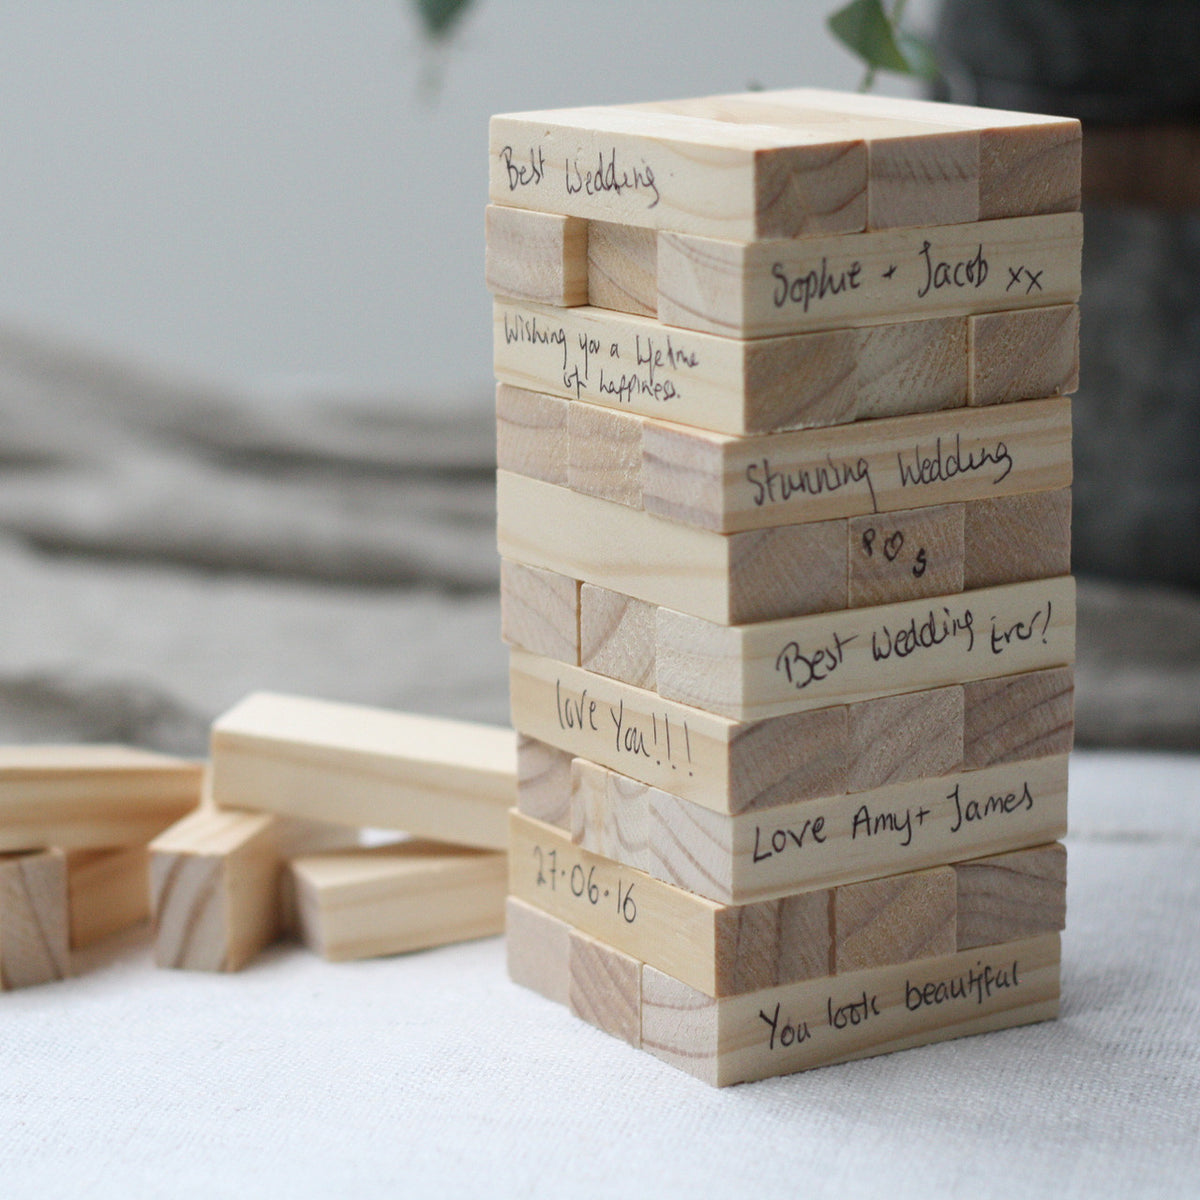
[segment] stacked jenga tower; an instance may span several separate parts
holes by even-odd
[[[1070,400],[1077,376],[1080,126],[1071,120],[799,90],[678,102],[496,116],[491,123],[488,282],[494,295],[504,639],[511,645],[512,712],[519,739],[519,804],[510,837],[509,966],[513,978],[569,1005],[578,1015],[715,1084],[737,1082],[1054,1016],[1064,913],[1067,756],[1072,737],[1073,583],[1069,576]]]

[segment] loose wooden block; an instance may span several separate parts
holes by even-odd
[[[651,796],[655,790],[640,782],[618,774],[588,760],[577,758],[572,763],[572,841],[587,851],[651,873],[649,835]]]
[[[104,938],[142,922],[150,916],[149,883],[149,851],[144,845],[108,850],[87,850],[71,852],[67,857],[71,949],[82,949]]]
[[[1060,931],[1065,927],[1066,903],[1066,848],[1057,843],[956,864],[953,868],[957,882],[957,949],[964,950]]]
[[[524,814],[566,830],[571,829],[571,773],[572,755],[537,739],[517,734],[517,808]]]
[[[901,319],[941,317],[1076,302],[1081,290],[1082,217],[1076,212],[954,225],[900,229],[843,236],[755,242],[720,241],[683,232],[660,233],[657,259],[658,319],[665,325],[737,338],[757,338]]]
[[[743,722],[888,695],[1070,664],[1074,657],[1074,580],[1063,577],[978,590],[959,595],[737,626],[717,624],[665,608],[659,608],[656,662],[657,689],[660,696]]]
[[[849,524],[849,607],[862,607],[963,591],[964,577],[964,504],[949,504],[853,518]]]
[[[749,531],[727,536],[707,530],[685,527],[657,516],[504,471],[498,472],[498,542],[500,555],[657,605],[665,605],[722,623],[769,620],[785,616],[846,608],[848,528],[845,521],[816,522]]]
[[[647,964],[642,971],[642,1048],[714,1086],[723,1086],[1054,1018],[1058,1011],[1060,948],[1057,934],[994,947],[810,981],[715,1000]]]
[[[998,763],[1069,753],[1073,742],[1073,670],[1067,666],[969,683],[964,686],[964,766],[971,769]]]
[[[496,390],[497,432],[497,464],[499,468],[564,486],[568,479],[568,438],[567,423],[568,403],[565,399],[499,383]]]
[[[67,850],[142,844],[199,804],[203,770],[200,764],[135,748],[106,745],[39,745],[0,747],[0,852],[54,846]]]
[[[569,1002],[570,968],[569,964],[571,928],[567,923],[551,916],[540,909],[510,896],[506,902],[506,954],[509,977],[516,983],[564,1006]]]
[[[965,514],[964,533],[964,587],[971,589],[1022,580],[1041,579],[1070,572],[1070,550],[1071,493],[1068,487],[1054,490],[988,499],[969,506]]]
[[[968,317],[949,317],[926,320],[894,322],[856,329],[857,420],[961,407],[967,402],[969,385]]]
[[[579,583],[572,578],[505,559],[501,563],[500,597],[501,601],[501,636],[507,644],[565,661],[579,663]]]
[[[655,231],[630,225],[622,225],[592,220],[588,225],[587,258],[587,303],[596,307],[654,317],[657,300],[656,266],[657,248]]]
[[[649,512],[679,522],[725,532],[922,508],[956,502],[990,499],[1066,487],[1071,481],[1071,415],[1069,398],[1051,398],[992,408],[971,408],[882,419],[843,427],[737,438],[650,421],[644,431],[643,505]]]
[[[636,508],[641,508],[642,421],[634,415],[590,404],[572,403],[568,411],[568,486],[576,491]]]
[[[653,690],[655,683],[655,656],[656,610],[654,605],[586,582],[580,589],[580,665],[586,669],[636,686]]]
[[[1057,305],[1048,307],[977,315],[969,318],[970,367],[969,405],[982,405],[1072,393],[1078,388],[1079,364],[1079,311],[1077,305]]]
[[[282,933],[285,924],[280,885],[285,861],[291,854],[348,840],[345,830],[285,820],[270,814],[205,809],[193,813],[160,835],[150,845],[150,897],[154,923],[155,963],[160,967],[215,971],[237,971]]]
[[[267,693],[255,693],[215,721],[212,733],[212,790],[219,806],[269,812],[350,826],[390,829],[464,845],[503,850],[507,844],[505,811],[516,803],[516,741],[511,729]]]
[[[70,972],[68,899],[65,857],[60,850],[46,850],[20,854],[0,854],[0,991],[13,990],[66,978]]]
[[[505,854],[415,840],[395,844],[294,857],[288,866],[295,885],[300,934],[306,946],[330,961],[343,961],[404,953],[502,933],[505,924],[506,862]]]
[[[561,306],[581,305],[588,303],[588,231],[586,222],[573,217],[488,205],[486,209],[486,286],[495,294]]]
[[[514,725],[527,735],[719,812],[739,812],[844,792],[847,762],[845,709],[833,707],[760,722],[740,723],[710,712],[665,700],[651,692],[516,650],[511,655],[511,705]]]
[[[963,764],[964,699],[962,686],[955,685],[931,690],[906,693],[849,705],[847,711],[850,753],[847,792],[862,792],[918,778],[944,776],[959,771]]]
[[[862,229],[865,225],[867,154],[863,142],[824,131],[733,125],[680,115],[594,107],[492,116],[489,131],[489,198],[495,203],[654,229],[675,229],[743,240],[764,237],[792,238]]]
[[[636,1047],[640,1046],[641,1000],[641,962],[573,928],[569,935],[569,968],[568,1005],[574,1015]]]
[[[842,886],[832,890],[835,973],[839,974],[956,953],[956,879],[953,867],[944,866]]]

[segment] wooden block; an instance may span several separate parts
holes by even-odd
[[[743,723],[666,700],[648,691],[515,650],[511,657],[511,695],[513,723],[527,735],[719,812],[741,812],[845,791],[846,772],[846,722],[843,708],[828,708],[760,722]]]
[[[568,477],[567,400],[501,383],[496,388],[497,430],[497,464],[499,468],[564,486]]]
[[[832,893],[823,889],[745,905],[723,906],[717,913],[716,943],[718,956],[717,977],[728,979],[727,993],[737,994],[783,983],[828,976],[833,970],[832,915]]]
[[[980,946],[988,946],[1060,931],[1065,927],[1066,905],[1066,848],[1056,843],[953,865],[957,882],[957,949],[964,950]]]
[[[307,946],[329,961],[343,961],[404,953],[502,933],[505,921],[506,855],[414,839],[396,844],[300,856],[288,864],[295,886],[301,938]]]
[[[580,665],[586,669],[636,686],[653,690],[655,683],[655,605],[586,582],[580,589]]]
[[[1071,491],[1065,487],[1056,490],[977,501],[967,505],[964,527],[964,587],[971,589],[1022,580],[1042,579],[1070,572]]]
[[[501,562],[501,635],[507,644],[568,662],[579,663],[579,584],[575,579],[506,559]]]
[[[1056,1017],[1058,1009],[1060,948],[1057,934],[1004,945],[800,983],[714,1000],[649,965],[642,967],[642,1047],[659,1058],[715,1086],[750,1081]]]
[[[584,759],[576,758],[572,765],[572,841],[587,851],[650,873],[649,831],[651,798],[657,790]]]
[[[654,229],[674,229],[742,240],[765,237],[793,238],[863,229],[866,218],[867,148],[859,141],[820,131],[732,125],[680,115],[594,107],[492,116],[489,133],[489,198],[495,203]]]
[[[203,770],[200,764],[139,749],[108,745],[38,745],[0,747],[0,852],[55,846],[65,850],[142,844],[199,804]]]
[[[720,241],[683,232],[660,233],[657,254],[658,319],[665,325],[737,338],[756,338],[893,320],[951,316],[1076,302],[1081,288],[1082,217],[1076,212],[954,225],[900,229],[843,236],[752,242]]]
[[[724,532],[897,511],[1067,487],[1071,478],[1071,415],[1069,398],[1052,398],[993,408],[970,408],[884,419],[831,429],[788,432],[751,438],[736,438],[650,421],[644,431],[643,503],[647,511],[675,521]]]
[[[964,716],[963,687],[956,685],[931,690],[914,692],[851,704],[847,710],[850,752],[848,792],[863,792],[904,781],[952,774],[962,769]]]
[[[150,916],[149,887],[149,851],[144,845],[108,850],[87,850],[71,852],[67,857],[71,949],[82,949],[117,932],[141,923]]]
[[[564,1006],[568,1004],[570,976],[569,962],[571,927],[537,908],[510,896],[506,902],[506,952],[508,975],[514,982]]]
[[[857,348],[857,416],[859,420],[962,407],[967,401],[969,380],[968,317],[949,317],[918,321],[901,321],[855,329]]]
[[[738,626],[720,625],[665,608],[659,608],[656,662],[657,690],[662,697],[740,721],[751,721],[793,712],[1067,664],[1074,660],[1074,580],[1063,578],[972,591],[960,595]]]
[[[519,734],[517,738],[517,808],[524,814],[566,830],[571,829],[571,765],[573,756],[544,742]]]
[[[569,936],[569,970],[568,1003],[572,1013],[600,1029],[635,1046],[640,1046],[641,994],[641,962],[577,930],[571,929]]]
[[[634,415],[590,404],[572,403],[568,411],[568,486],[574,490],[635,508],[641,508],[642,421]]]
[[[999,763],[1069,753],[1073,742],[1073,670],[1067,666],[969,683],[964,686],[964,766],[970,769]]]
[[[486,287],[495,294],[560,306],[582,305],[588,303],[588,231],[586,222],[573,217],[488,205],[486,209]]]
[[[1072,393],[1078,388],[1079,366],[1079,311],[1077,305],[1056,305],[1048,307],[977,315],[969,318],[970,368],[969,405],[982,405]]]
[[[665,605],[722,623],[770,620],[784,616],[841,609],[846,606],[848,529],[845,521],[814,522],[726,535],[689,527],[640,511],[503,471],[498,473],[498,542],[501,555],[658,605]]]
[[[270,812],[351,826],[389,829],[465,845],[502,850],[506,845],[505,812],[516,803],[516,742],[512,730],[478,724],[268,693],[255,693],[215,721],[212,734],[213,799],[220,806]]]
[[[939,867],[842,886],[832,890],[835,973],[839,974],[956,953],[956,881],[953,867]]]
[[[630,225],[623,225],[591,220],[588,224],[587,257],[587,303],[596,307],[653,317],[657,300],[656,265],[657,248],[655,231]]]
[[[160,835],[150,845],[150,895],[154,926],[155,962],[160,967],[213,971],[237,971],[284,932],[284,916],[280,885],[286,859],[306,849],[319,849],[349,837],[344,830],[282,819],[271,814],[208,809],[195,812]]]
[[[963,591],[964,576],[964,505],[950,504],[852,518],[849,525],[849,607],[862,607]]]
[[[65,858],[60,850],[46,850],[28,853],[0,855],[0,991],[13,990],[66,978],[70,973],[68,900]]]

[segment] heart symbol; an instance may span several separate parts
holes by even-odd
[[[899,554],[903,546],[904,540],[904,536],[902,531],[898,530],[886,538],[884,544],[884,554],[888,562],[893,562]]]

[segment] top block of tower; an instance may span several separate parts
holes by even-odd
[[[489,197],[496,204],[660,230],[745,242],[925,225],[941,225],[1078,210],[1080,179],[1080,124],[1076,120],[907,100],[795,89],[649,104],[555,110],[494,116],[490,128]]]

